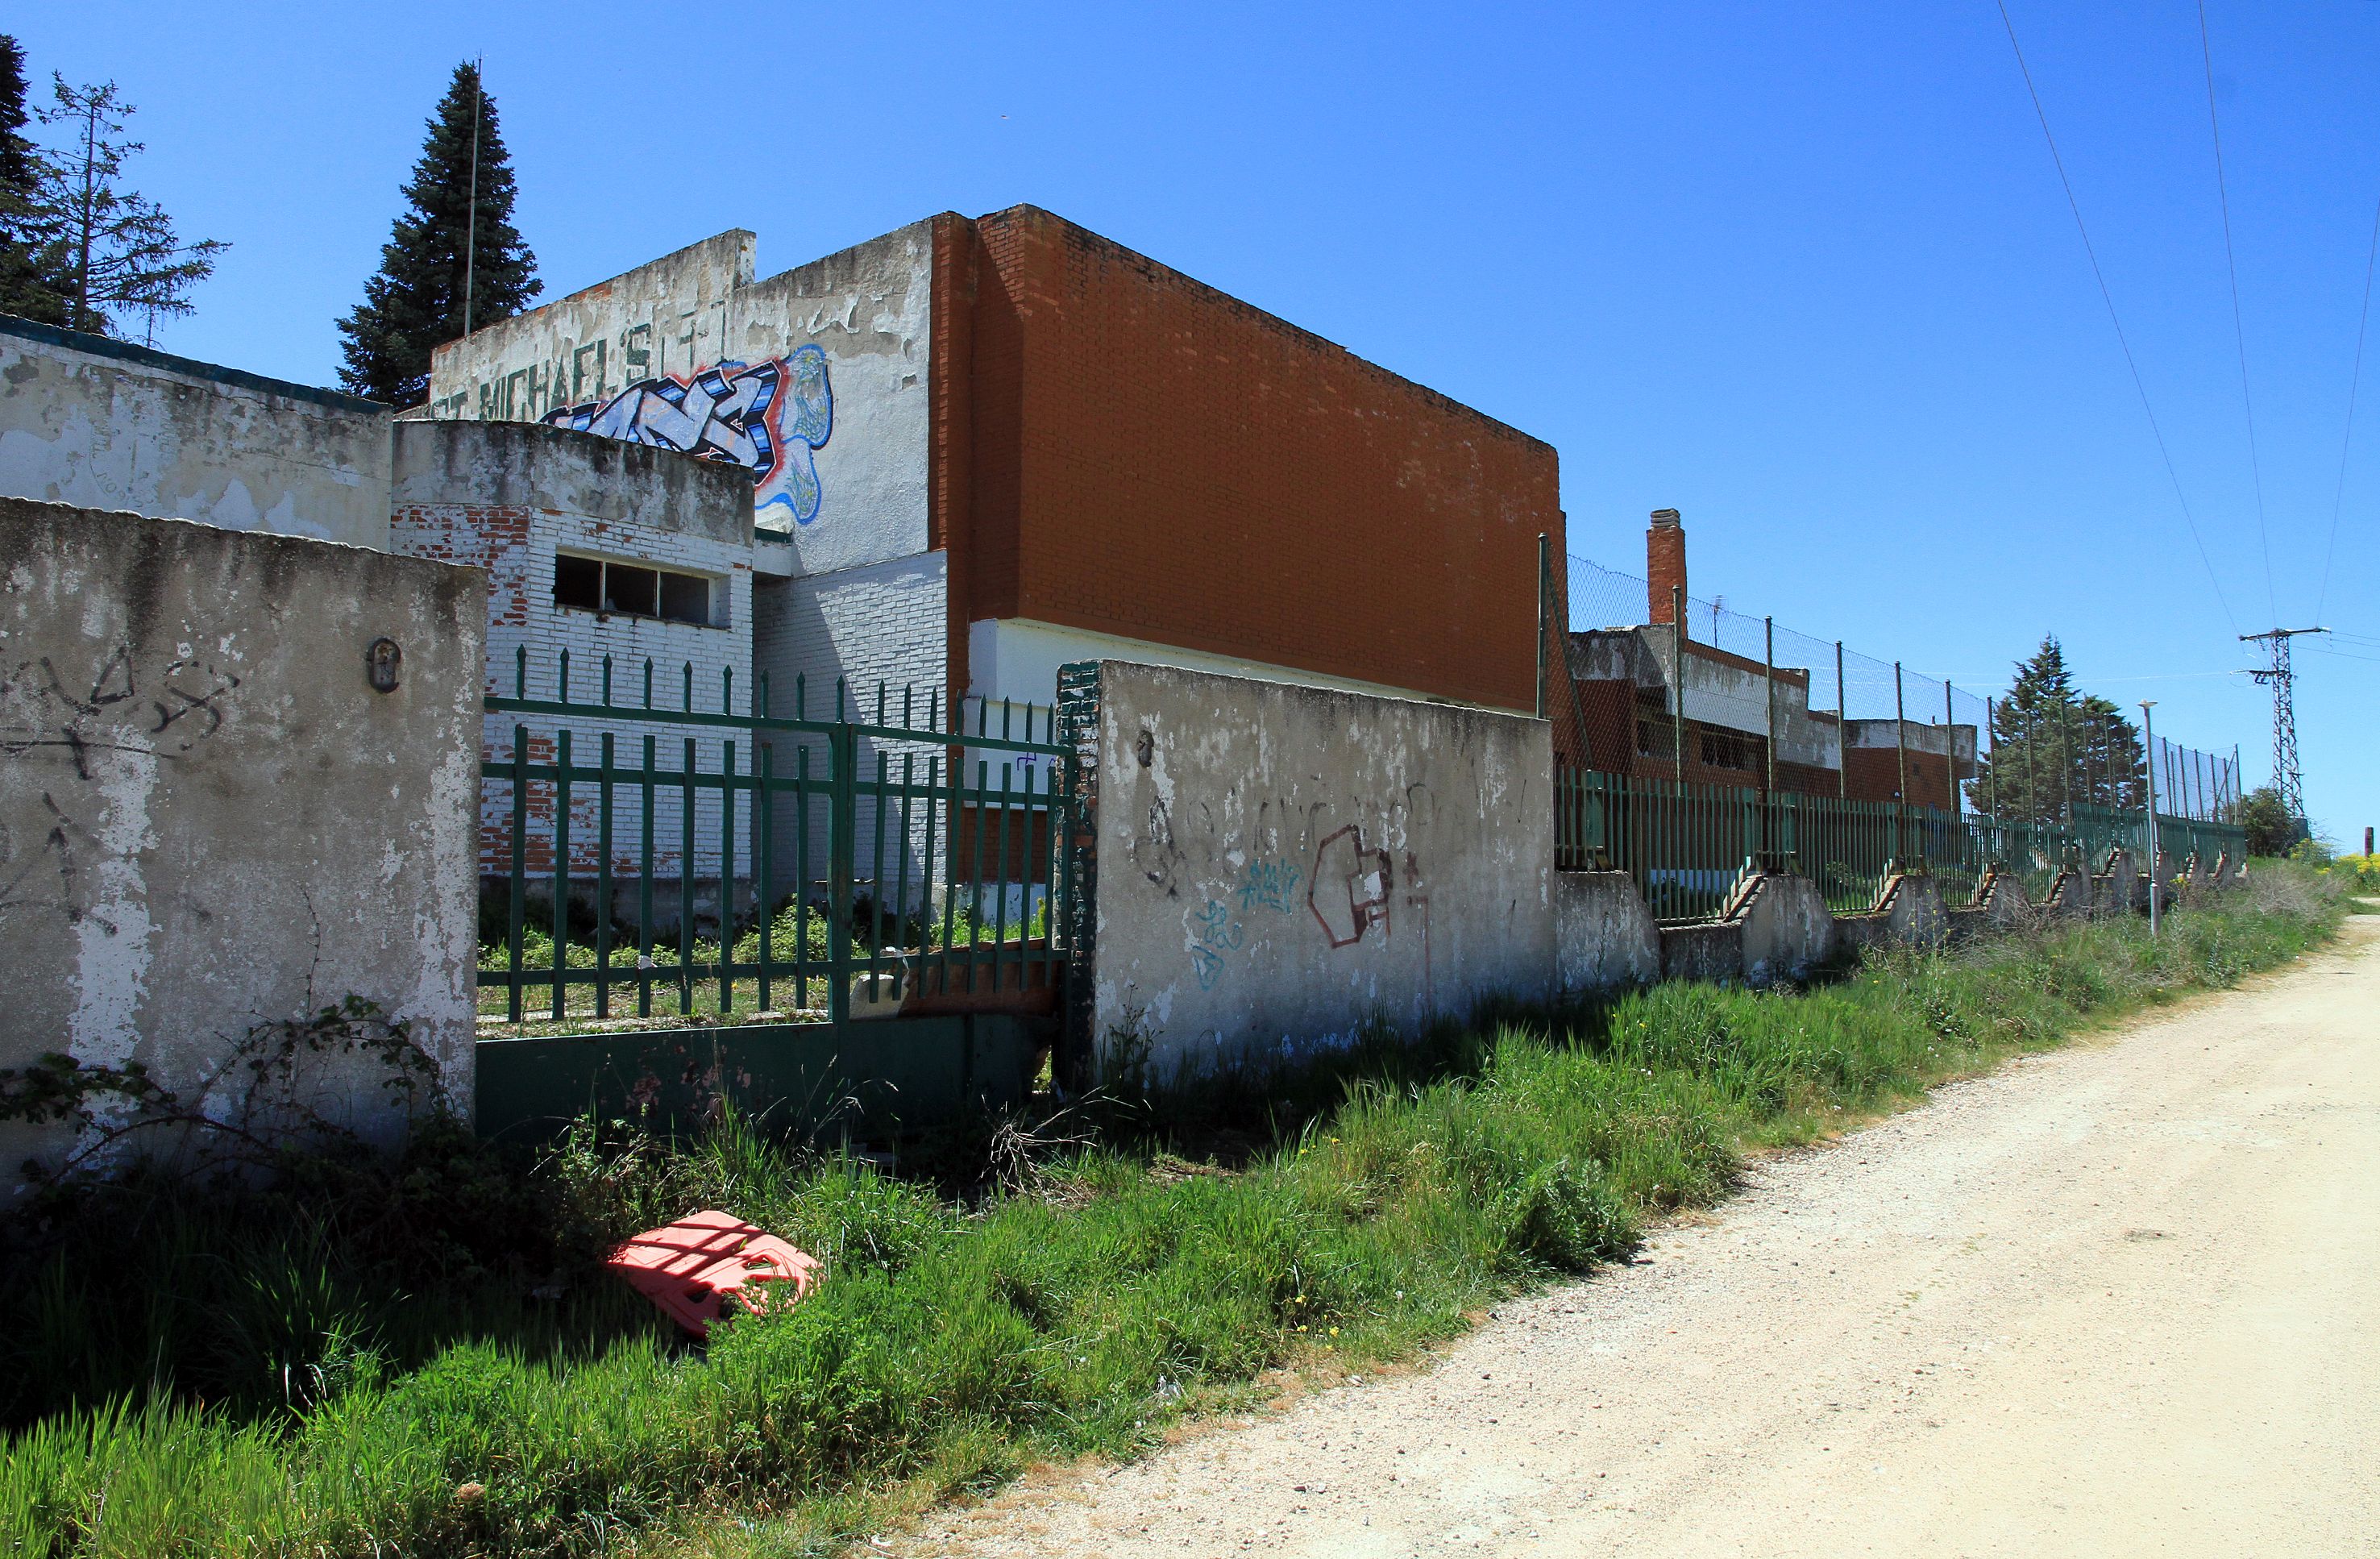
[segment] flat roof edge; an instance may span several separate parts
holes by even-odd
[[[309,401],[330,408],[364,413],[392,412],[394,408],[382,403],[338,391],[284,381],[241,370],[188,358],[0,312],[0,334],[190,376],[231,386]]]

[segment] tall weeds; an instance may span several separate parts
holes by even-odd
[[[696,1510],[758,1517],[831,1502],[874,1480],[996,1480],[1028,1457],[1133,1452],[1197,1401],[1284,1361],[1379,1359],[1451,1333],[1495,1297],[1629,1250],[1647,1216],[1723,1197],[1749,1148],[1806,1140],[2012,1053],[2051,1045],[2088,1022],[2277,965],[2330,934],[2337,905],[2311,873],[2272,871],[2221,903],[2176,913],[2154,944],[2140,922],[2043,927],[1944,955],[1888,955],[1800,994],[1668,985],[1548,1024],[1457,1035],[1333,1076],[1334,1100],[1232,1168],[1185,1163],[1158,1100],[1126,1141],[1056,1132],[1019,1188],[958,1200],[850,1158],[800,1153],[738,1122],[680,1150],[582,1131],[529,1175],[505,1175],[458,1145],[414,1168],[466,1216],[456,1228],[382,1206],[337,1175],[310,1196],[212,1202],[161,1188],[101,1195],[100,1211],[144,1209],[195,1298],[129,1275],[118,1296],[92,1286],[88,1252],[55,1233],[20,1251],[0,1317],[20,1382],[0,1486],[0,1551],[29,1555],[589,1553]],[[652,1326],[589,1269],[604,1238],[710,1204],[783,1233],[826,1260],[827,1281],[790,1311],[737,1321],[700,1351]]]

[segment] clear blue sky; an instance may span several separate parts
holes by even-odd
[[[1574,551],[1637,571],[1647,509],[1685,512],[1696,592],[1989,692],[2046,630],[2059,633],[2084,684],[2125,703],[2155,697],[2160,735],[2247,754],[2251,784],[2268,772],[2269,700],[2243,677],[2236,631],[2312,620],[2322,587],[2380,161],[2380,3],[2210,4],[2265,498],[2259,534],[2193,4],[2010,5],[2221,589],[2193,549],[2094,284],[1994,4],[1363,6],[173,6],[84,3],[16,12],[32,73],[119,81],[151,148],[133,171],[191,235],[232,241],[220,271],[161,346],[271,374],[329,383],[341,315],[374,265],[429,111],[457,58],[483,53],[523,191],[517,215],[553,297],[730,225],[757,230],[767,273],[937,212],[1042,204],[1557,445]],[[2301,652],[2299,711],[2311,811],[2339,839],[2379,821],[2380,329],[2374,333],[2323,620],[2362,639]]]

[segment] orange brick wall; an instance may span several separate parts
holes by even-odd
[[[1900,754],[1895,748],[1857,748],[1849,752],[1846,775],[1849,797],[1855,799],[1891,800],[1900,784]],[[1949,760],[1943,755],[1912,749],[1907,753],[1909,795],[1905,799],[1916,804],[1947,810],[1950,803]],[[1958,775],[1962,782],[1970,776],[1970,767],[1962,756]]]
[[[953,620],[1017,617],[1167,643],[1525,712],[1535,704],[1537,533],[1563,548],[1556,451],[1544,444],[1049,213],[1026,206],[976,220],[973,256],[938,241],[938,292],[973,294],[963,332],[941,308],[934,433],[936,531],[953,548]]]

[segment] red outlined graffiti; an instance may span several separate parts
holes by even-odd
[[[1318,846],[1307,895],[1307,905],[1334,949],[1347,947],[1362,940],[1367,930],[1377,924],[1385,939],[1390,932],[1390,905],[1394,875],[1390,858],[1385,850],[1366,847],[1359,824],[1346,824],[1323,838]]]

